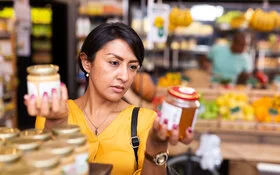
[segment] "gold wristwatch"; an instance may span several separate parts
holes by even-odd
[[[168,158],[168,154],[165,152],[161,152],[155,155],[156,156],[149,155],[146,151],[145,154],[145,158],[150,161],[154,163],[158,166],[166,165],[165,164]]]

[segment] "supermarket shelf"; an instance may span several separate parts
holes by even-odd
[[[79,14],[79,17],[82,17],[95,18],[95,19],[98,18],[104,19],[117,17],[118,18],[123,18],[123,14]]]

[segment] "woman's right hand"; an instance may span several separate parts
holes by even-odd
[[[44,94],[41,99],[41,105],[38,107],[36,104],[36,97],[33,95],[27,95],[29,94],[24,95],[24,104],[26,105],[27,109],[29,115],[34,116],[41,116],[51,120],[54,119],[60,119],[67,118],[68,116],[68,108],[67,104],[68,96],[67,88],[64,83],[61,83],[60,90],[61,88],[60,97],[59,97],[57,92],[56,89],[52,89],[52,94],[50,98],[47,93],[44,93]],[[52,100],[51,103],[49,103],[49,98],[53,99]]]

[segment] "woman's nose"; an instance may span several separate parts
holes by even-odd
[[[119,79],[124,82],[128,81],[129,76],[128,73],[129,73],[127,67],[125,66],[121,68],[118,75],[118,79]]]

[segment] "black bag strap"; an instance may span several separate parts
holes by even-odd
[[[135,107],[132,112],[131,129],[131,145],[134,150],[135,157],[137,165],[138,167],[138,153],[137,155],[139,144],[140,146],[140,140],[138,136],[137,135],[137,127],[138,113],[140,108],[139,107]]]

